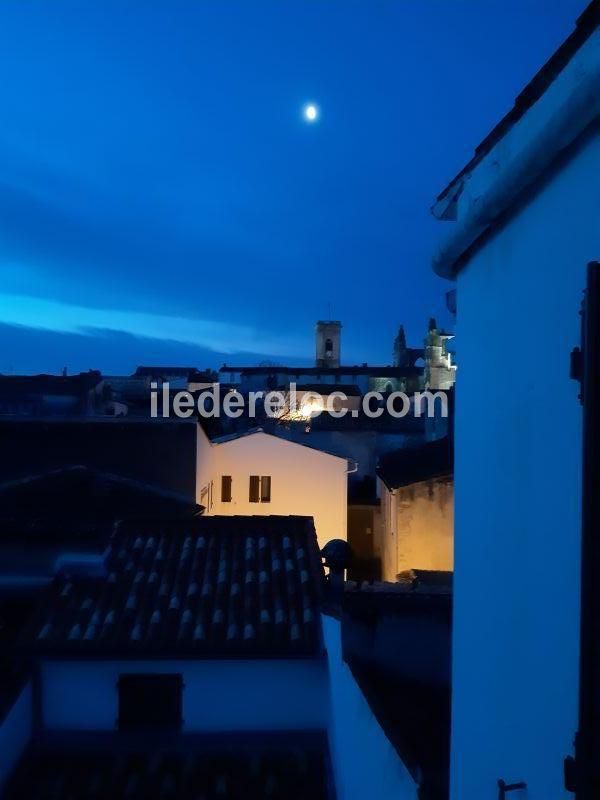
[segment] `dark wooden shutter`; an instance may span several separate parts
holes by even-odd
[[[260,484],[261,486],[261,502],[270,502],[271,498],[271,476],[262,476]]]
[[[181,674],[126,674],[120,676],[118,684],[119,702],[119,728],[154,727],[172,728],[182,726],[182,706],[183,680]]]
[[[259,476],[251,475],[249,483],[249,501],[255,503],[259,503],[260,481]]]
[[[221,481],[221,501],[229,503],[232,499],[232,477],[228,475],[223,475]]]

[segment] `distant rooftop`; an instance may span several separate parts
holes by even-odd
[[[93,389],[103,380],[100,371],[90,371],[74,375],[54,375],[50,374],[28,375],[0,375],[0,396],[34,394],[69,396],[77,396]]]
[[[189,380],[196,379],[207,379],[210,375],[210,370],[200,370],[196,367],[174,366],[166,366],[159,365],[155,366],[138,366],[132,377],[184,377]]]
[[[256,374],[264,374],[269,375],[284,374],[292,376],[297,375],[322,375],[353,376],[366,375],[374,377],[394,377],[419,376],[423,374],[423,367],[411,366],[388,366],[351,365],[335,367],[280,366],[276,365],[264,366],[233,366],[224,364],[220,369],[219,373],[241,373],[249,375]],[[423,350],[410,348],[408,350],[414,354],[415,360],[423,356]]]
[[[58,541],[64,543],[73,539],[82,545],[88,538],[92,544],[96,535],[106,531],[106,525],[128,516],[153,515],[172,516],[178,513],[191,517],[198,508],[187,496],[123,476],[98,470],[82,465],[69,465],[63,467],[38,473],[0,484],[0,544],[10,539],[31,542],[35,540],[46,545]]]
[[[54,418],[0,417],[0,439],[5,457],[0,462],[0,482],[30,477],[34,473],[41,474],[75,465],[82,465],[99,472],[116,475],[191,498],[195,498],[196,448],[197,422],[193,417],[188,420],[175,418],[135,418],[127,417],[104,417]]]
[[[453,474],[453,455],[451,443],[448,437],[423,443],[413,447],[400,448],[384,455],[380,458],[377,470],[378,475],[389,489],[395,489],[419,482],[439,477],[449,476]]]
[[[383,408],[383,413],[379,416],[374,417],[366,414],[363,409],[359,409],[356,418],[352,413],[348,413],[341,417],[333,416],[325,411],[310,420],[310,427],[312,432],[325,431],[332,431],[348,433],[374,432],[383,433],[392,433],[417,436],[423,433],[425,428],[425,417],[416,417],[412,412],[403,417],[395,417],[389,414],[387,409]]]
[[[346,582],[345,591],[348,596],[356,592],[369,595],[375,594],[384,598],[399,595],[435,595],[448,596],[452,595],[453,579],[453,573],[450,571],[411,569],[398,573],[396,581],[376,581],[368,583],[357,584],[353,582]]]
[[[310,392],[325,395],[335,392],[341,392],[349,397],[362,395],[360,388],[354,384],[345,384],[299,383],[296,386],[296,392]],[[287,387],[280,387],[280,389],[287,390]]]

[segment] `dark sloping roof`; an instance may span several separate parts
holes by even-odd
[[[348,413],[341,417],[333,416],[326,411],[324,411],[310,420],[310,426],[313,431],[333,431],[347,433],[369,432],[390,433],[396,433],[410,435],[421,435],[425,428],[425,416],[417,417],[411,413],[403,417],[397,417],[390,415],[384,406],[382,415],[375,417],[367,415],[361,407],[355,417],[353,413]],[[377,404],[372,403],[373,410]]]
[[[187,377],[190,374],[196,371],[196,367],[168,366],[138,366],[133,374],[136,377],[150,377],[163,375]]]
[[[115,474],[193,498],[196,492],[196,423],[194,419],[160,418],[150,419],[107,417],[103,418],[55,419],[0,418],[0,481],[7,481],[72,465],[84,465],[100,472]]]
[[[0,375],[0,396],[29,395],[69,395],[78,396],[95,388],[103,379],[100,371],[91,371],[69,376],[45,374],[10,376]]]
[[[3,797],[7,800],[35,799],[40,800],[201,800],[325,800],[330,797],[327,746],[322,736],[284,734],[277,737],[249,733],[242,737],[182,737],[178,741],[153,742],[132,740],[118,735],[84,736],[81,741],[29,748],[9,782]]]
[[[396,750],[403,763],[419,784],[419,797],[423,800],[447,800],[450,768],[450,714],[451,702],[450,689],[396,678],[387,671],[351,658],[348,664],[353,676],[373,713],[385,734]]]
[[[44,518],[58,512],[63,518],[74,513],[101,519],[114,519],[124,514],[140,516],[153,501],[169,503],[172,512],[177,505],[190,509],[194,506],[189,497],[140,481],[120,475],[99,470],[83,465],[69,465],[0,484],[0,503],[3,514],[11,513]]]
[[[312,655],[320,651],[319,603],[322,571],[313,521],[306,517],[229,517],[200,518],[189,522],[158,523],[142,522],[122,524],[112,539],[105,577],[95,578],[62,576],[56,579],[25,637],[25,644],[37,650],[79,653],[144,653],[149,654],[281,656]]]
[[[213,378],[213,373],[208,370],[199,370],[195,367],[169,366],[138,366],[132,377],[140,378],[145,377],[155,378],[162,377],[184,377],[190,380],[211,382]]]
[[[600,24],[600,0],[593,0],[576,21],[576,28],[531,80],[517,97],[513,107],[500,121],[478,146],[473,157],[438,196],[438,201],[443,200],[450,192],[459,179],[473,169],[540,98]]]
[[[230,433],[212,437],[211,442],[215,444],[221,444],[229,442],[258,433],[267,433],[260,425],[243,430],[234,431]]]
[[[80,465],[72,465],[0,484],[0,546],[9,543],[21,543],[25,549],[24,556],[30,555],[32,560],[39,554],[39,547],[54,548],[59,552],[63,547],[76,547],[79,553],[83,550],[102,551],[106,547],[112,526],[116,521],[141,515],[157,518],[192,518],[201,508],[189,497],[122,476],[104,472]],[[5,554],[4,563],[9,557]]]
[[[443,576],[439,575],[432,578],[434,582],[422,587],[406,585],[398,590],[395,584],[383,584],[369,590],[345,591],[342,602],[342,630],[343,656],[368,703],[386,735],[419,785],[419,797],[423,800],[448,800],[450,738],[450,699],[452,599],[449,592],[438,591],[435,581]]]
[[[377,473],[389,489],[394,489],[438,477],[449,476],[453,474],[453,453],[451,443],[448,436],[434,441],[423,443],[416,447],[400,448],[382,456],[377,467]]]

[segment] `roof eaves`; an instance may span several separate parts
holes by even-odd
[[[577,19],[575,29],[535,75],[516,98],[513,108],[501,119],[475,149],[474,156],[457,174],[441,192],[436,199],[436,204],[445,199],[451,201],[456,198],[451,196],[462,189],[460,179],[473,169],[494,146],[543,94],[569,62],[574,55],[600,24],[600,0],[593,0]]]
[[[595,0],[581,18],[577,29],[519,97],[514,109],[478,148],[475,156],[439,196],[431,211],[438,219],[455,221],[452,231],[443,239],[433,259],[433,270],[442,277],[453,279],[468,260],[473,250],[507,212],[536,182],[600,115],[600,44],[587,48],[586,55],[580,55],[583,46],[597,31],[600,21],[600,0]],[[518,124],[526,114],[528,121],[527,129]]]
[[[418,477],[415,479],[406,478],[398,481],[388,478],[386,479],[378,470],[377,473],[389,491],[395,491],[402,488],[445,478],[451,478],[453,474],[452,467],[448,467],[438,470],[440,471],[433,471],[424,477]]]

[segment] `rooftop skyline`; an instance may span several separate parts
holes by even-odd
[[[306,2],[126,4],[25,3],[12,0],[0,7],[0,69],[9,77],[0,90],[4,112],[0,148],[0,372],[76,371],[93,367],[108,373],[131,372],[138,363],[193,363],[203,367],[266,360],[311,363],[315,319],[342,319],[344,363],[390,363],[393,340],[402,322],[410,345],[421,344],[430,315],[448,325],[443,296],[452,285],[433,276],[430,266],[433,240],[438,234],[428,210],[434,197],[471,156],[474,147],[512,105],[516,95],[569,33],[586,2],[565,0],[549,9],[541,0],[466,2]]]

